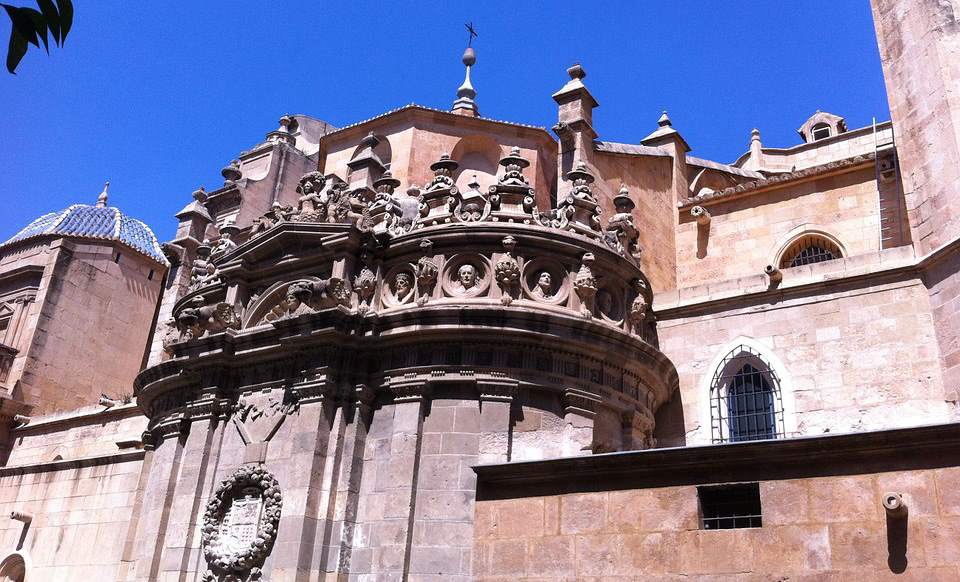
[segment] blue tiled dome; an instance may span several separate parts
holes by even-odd
[[[166,259],[154,234],[145,223],[125,215],[115,207],[74,204],[63,210],[43,215],[35,220],[1,245],[1,248],[18,241],[46,235],[58,235],[97,239],[115,240],[163,264],[168,264]]]

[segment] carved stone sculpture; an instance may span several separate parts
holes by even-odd
[[[584,163],[580,161],[575,168],[566,174],[566,179],[572,183],[572,188],[559,202],[556,211],[548,214],[541,214],[535,211],[535,216],[540,224],[573,231],[594,238],[600,236],[601,229],[600,218],[602,211],[590,187],[595,179]]]
[[[624,256],[635,257],[638,253],[637,243],[639,234],[631,211],[635,208],[635,204],[631,198],[625,186],[621,185],[618,195],[614,197],[615,213],[608,222],[605,242]]]
[[[417,262],[415,273],[417,281],[417,292],[418,296],[417,301],[418,305],[424,305],[428,302],[436,283],[439,269],[435,263],[427,256],[432,250],[432,243],[428,240],[421,241],[420,247],[424,254]]]
[[[196,296],[191,302],[188,307],[184,308],[177,317],[177,323],[181,333],[181,340],[187,340],[203,336],[209,333],[218,333],[228,329],[239,329],[240,321],[233,306],[224,302],[220,302],[213,305],[206,305],[203,296]]]
[[[297,282],[292,284],[287,288],[287,292],[284,301],[286,307],[285,312],[279,319],[286,319],[295,318],[307,313],[312,313],[315,311],[310,304],[313,294],[313,285],[307,282]]]
[[[192,291],[198,289],[206,284],[215,277],[216,269],[210,259],[212,249],[209,241],[205,240],[196,248],[196,256],[191,266],[191,272],[189,290]]]
[[[598,289],[596,280],[592,270],[592,265],[595,260],[594,254],[588,252],[584,254],[581,261],[581,265],[575,278],[573,286],[581,302],[581,314],[588,318],[592,317],[594,309],[594,300]]]
[[[211,256],[221,256],[231,251],[237,247],[237,243],[232,239],[239,232],[239,228],[231,221],[227,221],[220,229],[221,236],[212,247]]]
[[[470,189],[465,192],[457,192],[451,195],[451,211],[458,222],[479,222],[485,220],[490,214],[490,203],[487,199],[479,190],[479,184],[475,175],[468,185]]]
[[[443,154],[438,161],[434,162],[430,167],[435,176],[424,186],[420,208],[420,220],[418,227],[449,222],[454,218],[453,212],[458,203],[458,191],[452,176],[459,166],[458,162],[450,158],[449,154]]]
[[[329,200],[327,195],[323,190],[326,180],[325,176],[320,172],[314,171],[306,174],[301,178],[296,189],[299,195],[297,212],[291,219],[296,222],[327,222],[328,204]]]
[[[281,205],[279,202],[274,202],[270,209],[263,215],[254,220],[251,230],[251,238],[256,238],[269,230],[274,226],[290,219],[296,211],[292,206]]]
[[[177,325],[177,320],[171,316],[164,323],[161,341],[163,351],[169,356],[173,356],[174,352],[174,344],[181,342],[181,332]]]
[[[496,221],[532,223],[535,209],[534,191],[522,172],[530,163],[520,155],[519,147],[513,147],[508,155],[501,159],[499,164],[504,167],[504,172],[496,185],[490,187],[491,220]]]
[[[407,303],[412,300],[414,293],[413,282],[410,273],[402,271],[395,275],[394,279],[391,284],[391,289],[393,293],[396,303]]]
[[[214,576],[208,579],[232,580],[248,576],[259,577],[259,569],[270,552],[276,539],[282,508],[282,496],[279,484],[275,476],[260,465],[243,465],[232,475],[221,483],[207,505],[203,516],[202,543],[205,558]]]
[[[343,223],[352,222],[352,218],[351,207],[350,195],[347,189],[347,184],[343,182],[337,182],[332,185],[328,195],[328,201],[326,209],[326,222],[335,223]]]
[[[645,283],[640,279],[635,279],[633,285],[636,295],[630,306],[629,316],[629,320],[631,324],[631,329],[634,333],[639,335],[643,324],[647,318],[648,314],[648,302],[646,297],[647,287]]]
[[[494,270],[495,279],[500,287],[502,293],[501,302],[505,305],[510,305],[512,302],[519,286],[520,274],[520,267],[513,254],[516,244],[516,240],[513,236],[508,236],[503,239],[502,243],[507,252],[495,265]]]
[[[547,271],[542,271],[538,276],[536,286],[531,290],[531,294],[538,299],[550,299],[554,295],[552,279],[552,275]]]
[[[430,168],[434,173],[434,177],[424,188],[424,192],[432,192],[436,190],[456,188],[452,175],[455,170],[459,167],[459,162],[450,158],[449,154],[445,153],[440,156],[438,161],[431,164]]]
[[[478,282],[478,276],[476,267],[468,263],[459,267],[457,274],[457,279],[454,285],[455,292],[462,295],[470,293],[473,288],[477,286]]]
[[[353,287],[357,294],[359,299],[358,304],[358,312],[364,314],[368,312],[370,308],[370,304],[376,288],[376,275],[372,270],[364,266],[359,274],[354,279]]]
[[[392,194],[385,207],[386,213],[386,229],[389,234],[396,236],[409,232],[417,225],[421,214],[420,210],[423,200],[419,188],[412,184],[406,191],[405,195]]]

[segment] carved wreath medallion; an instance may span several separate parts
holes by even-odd
[[[211,569],[218,574],[233,579],[237,575],[259,569],[270,552],[277,535],[277,530],[281,514],[282,498],[278,481],[273,474],[260,465],[244,465],[221,483],[214,496],[208,503],[203,517],[202,544],[205,557]]]

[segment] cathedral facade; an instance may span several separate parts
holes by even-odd
[[[893,120],[851,129],[840,115],[817,111],[798,127],[798,144],[771,148],[754,129],[742,156],[730,164],[698,158],[665,111],[636,144],[603,141],[583,65],[573,65],[553,96],[559,121],[549,129],[481,117],[470,73],[477,55],[465,52],[466,76],[450,111],[412,104],[339,129],[307,115],[285,115],[265,140],[222,168],[223,187],[193,192],[173,239],[161,244],[146,225],[110,206],[106,187],[96,202],[45,214],[0,245],[0,509],[0,580],[246,581],[387,580],[960,580],[960,356],[960,227],[957,194],[960,189],[960,22],[956,3],[874,0],[873,9]]]

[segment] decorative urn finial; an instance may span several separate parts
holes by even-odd
[[[109,181],[106,181],[102,192],[99,194],[96,206],[99,207],[106,207],[108,198],[108,191],[110,183]]]

